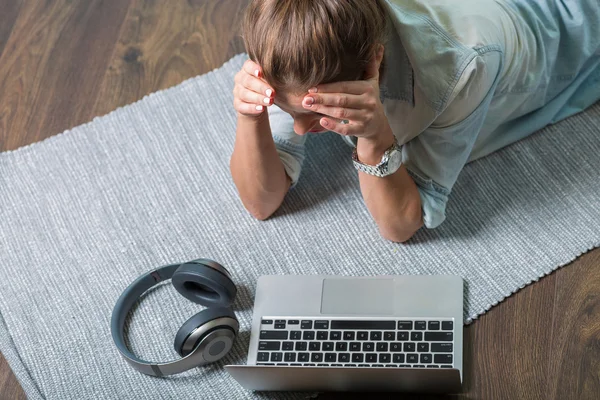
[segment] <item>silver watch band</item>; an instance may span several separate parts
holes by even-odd
[[[389,166],[389,162],[393,152],[400,152],[401,148],[398,142],[396,137],[394,137],[394,143],[384,153],[381,160],[378,164],[374,166],[363,163],[358,159],[357,148],[355,147],[352,155],[353,163],[356,169],[367,174],[379,177],[384,177],[390,175],[396,171],[401,166],[401,162],[393,167],[395,168],[390,172]]]

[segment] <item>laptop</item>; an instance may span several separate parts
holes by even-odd
[[[246,389],[257,391],[380,391],[434,393],[460,393],[462,383],[463,323],[463,279],[456,276],[387,276],[349,277],[314,275],[270,275],[260,277],[257,285],[247,365],[227,365],[226,369],[236,381]]]

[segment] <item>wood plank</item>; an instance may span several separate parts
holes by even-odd
[[[557,275],[553,329],[553,336],[550,344],[553,355],[549,361],[548,376],[549,394],[546,399],[569,399],[594,400],[600,398],[600,248],[583,256],[565,268],[561,269]]]
[[[15,1],[8,1],[7,4],[3,4],[0,6],[2,9],[2,13],[0,13],[0,58],[2,54],[5,46],[12,31],[14,25],[17,19],[21,4],[21,2]]]
[[[250,0],[223,0],[219,1],[207,0],[175,0],[167,2],[159,2],[143,0],[133,0],[132,6],[129,12],[116,48],[105,77],[94,111],[94,115],[103,115],[119,107],[133,102],[152,92],[171,87],[191,77],[208,72],[218,67],[234,55],[245,51],[243,44],[239,37],[243,11]]]
[[[111,1],[92,0],[81,2],[63,0],[48,2],[30,0],[23,3],[6,44],[0,62],[0,150],[14,149],[24,144],[32,143],[88,121],[93,117],[93,106],[129,5],[129,0]]]

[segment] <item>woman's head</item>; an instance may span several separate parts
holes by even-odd
[[[253,0],[246,11],[243,32],[246,49],[251,59],[261,66],[264,79],[278,92],[285,92],[297,94],[306,93],[307,89],[322,83],[361,79],[366,67],[376,50],[377,44],[384,44],[386,37],[386,18],[384,9],[379,0]]]

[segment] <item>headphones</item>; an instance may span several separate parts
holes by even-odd
[[[237,290],[228,271],[217,262],[206,259],[200,259],[180,264],[174,264],[160,267],[141,276],[128,286],[118,299],[113,310],[111,321],[111,334],[116,347],[127,362],[137,370],[148,375],[160,377],[180,373],[195,367],[205,365],[223,358],[228,353],[239,330],[239,323],[233,311],[229,308],[235,297]],[[191,317],[179,328],[174,340],[174,350],[183,358],[167,362],[155,363],[139,359],[130,351],[125,343],[124,326],[127,315],[142,294],[159,283],[169,279],[182,296],[196,303],[209,307]]]

